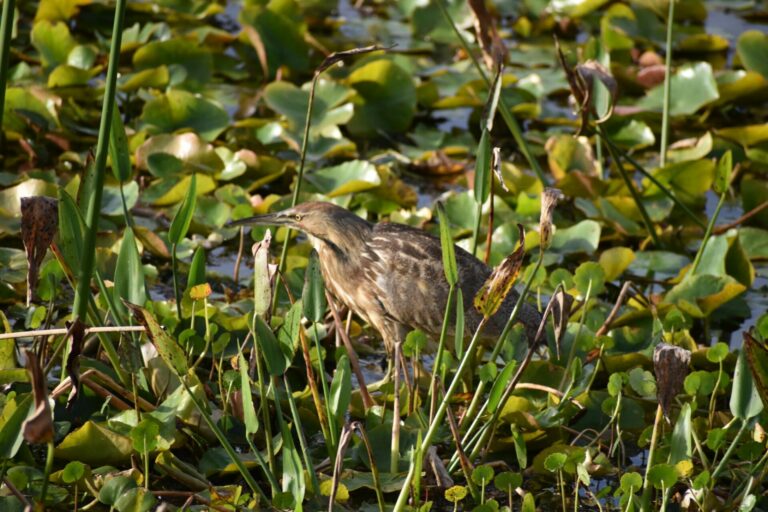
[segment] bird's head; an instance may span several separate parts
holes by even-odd
[[[286,226],[303,232],[315,239],[339,247],[349,246],[349,242],[370,229],[370,224],[348,210],[327,202],[306,202],[278,212],[260,215],[230,222],[227,226],[252,225]]]

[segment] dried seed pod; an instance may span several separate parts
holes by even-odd
[[[665,418],[669,420],[669,409],[674,398],[678,394],[683,390],[684,380],[688,373],[688,369],[691,357],[691,352],[683,348],[663,343],[656,346],[653,357],[654,369],[657,382],[657,397],[662,408]]]
[[[545,188],[542,194],[541,200],[540,223],[540,246],[542,250],[548,249],[551,244],[553,235],[552,226],[552,219],[553,213],[558,201],[563,198],[563,194],[559,189],[553,188]]]

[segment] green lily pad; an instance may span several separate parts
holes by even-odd
[[[694,203],[702,200],[705,194],[710,188],[714,179],[715,167],[714,161],[705,159],[690,161],[685,161],[677,163],[669,164],[663,168],[654,170],[653,175],[662,184],[671,188],[676,192],[678,198],[687,203]],[[645,178],[644,182],[646,196],[653,196],[662,193],[656,185]]]
[[[680,67],[671,79],[671,92],[670,115],[676,116],[693,114],[702,107],[718,99],[719,94],[712,67],[708,62],[700,62],[693,64],[687,64]],[[661,112],[663,105],[663,85],[659,85],[648,92],[646,96],[637,102],[637,107],[645,110]]]
[[[214,140],[229,125],[229,117],[225,110],[217,104],[200,96],[184,91],[174,89],[159,97],[146,103],[142,113],[142,120],[147,124],[150,133],[172,132],[186,128],[194,130],[204,139],[208,141]]]
[[[89,420],[80,428],[67,435],[55,449],[55,455],[57,459],[76,460],[92,466],[108,465],[118,465],[128,461],[133,450],[132,442],[129,437],[119,434],[101,425]]]
[[[140,47],[133,56],[133,63],[137,71],[152,69],[162,66],[180,66],[185,72],[186,81],[191,85],[197,87],[209,82],[213,73],[213,56],[206,46],[200,45],[191,40],[179,39],[172,39],[165,41],[154,41]]]
[[[162,134],[149,138],[137,149],[135,154],[136,166],[140,169],[147,169],[150,173],[159,178],[167,178],[181,174],[198,173],[214,175],[224,170],[225,164],[213,146],[194,133],[186,133],[178,135]]]
[[[267,8],[252,4],[241,11],[240,20],[243,25],[251,28],[257,33],[264,52],[269,70],[270,77],[274,75],[277,69],[283,65],[297,71],[305,71],[309,69],[309,46],[305,41],[299,23],[294,22],[286,16],[272,9],[271,5]]]
[[[599,224],[592,220],[584,220],[575,225],[565,229],[560,229],[556,231],[552,241],[551,249],[563,254],[582,252],[590,254],[596,251],[600,240],[601,228]]]
[[[332,167],[328,167],[307,175],[306,179],[311,183],[321,192],[329,197],[333,197],[362,191],[377,187],[382,183],[375,166],[368,161],[354,160]]]
[[[737,50],[739,58],[746,69],[760,73],[763,77],[768,78],[768,36],[765,32],[756,30],[749,30],[741,34],[737,42]]]
[[[71,35],[67,24],[60,22],[51,23],[49,20],[41,20],[34,24],[30,35],[33,46],[38,50],[43,66],[47,68],[66,63],[70,51],[78,45]]]
[[[349,78],[349,83],[356,91],[358,95],[354,98],[355,110],[354,115],[347,126],[353,134],[364,137],[373,137],[381,132],[396,133],[405,131],[410,125],[416,111],[416,89],[409,73],[389,59],[379,59],[368,63],[354,71]]]
[[[4,108],[3,125],[3,129],[19,132],[23,132],[28,124],[23,120],[22,113],[26,118],[31,114],[42,121],[46,124],[45,128],[50,129],[54,127],[57,122],[55,117],[42,101],[27,89],[18,87],[11,87],[6,91],[6,95]]]
[[[745,286],[729,276],[718,276],[706,274],[698,274],[687,278],[672,288],[666,295],[663,302],[669,304],[673,304],[693,317],[700,318],[707,316],[713,311],[742,293],[746,290]]]

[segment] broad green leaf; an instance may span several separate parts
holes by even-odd
[[[758,341],[749,333],[745,331],[744,336],[743,351],[745,352],[747,361],[749,365],[756,388],[762,399],[764,405],[768,405],[768,349],[765,344]]]
[[[136,488],[137,486],[136,482],[131,478],[122,475],[118,475],[106,480],[100,490],[98,498],[101,503],[108,505],[114,505],[120,497],[132,489]]]
[[[281,66],[285,66],[291,70],[298,72],[309,70],[310,60],[309,62],[310,49],[303,36],[302,24],[296,22],[272,7],[263,7],[255,3],[249,3],[240,13],[240,23],[254,29],[266,55],[271,79]]]
[[[670,487],[676,483],[678,479],[678,473],[674,465],[669,464],[656,464],[648,471],[648,479],[655,488],[660,489],[665,488],[665,489]]]
[[[55,449],[55,455],[56,459],[77,460],[92,466],[111,465],[120,465],[128,461],[133,450],[133,444],[130,438],[111,430],[104,426],[89,420],[83,426],[67,435]]]
[[[313,252],[310,256],[309,263],[305,271],[304,287],[302,292],[303,312],[305,317],[314,322],[320,322],[323,318],[326,312],[327,304],[325,294],[325,289],[321,272],[319,259],[317,253]]]
[[[0,458],[7,460],[13,458],[24,440],[22,429],[22,425],[31,411],[34,405],[31,392],[7,400],[0,415]]]
[[[140,453],[149,452],[156,450],[158,446],[158,439],[160,435],[160,422],[149,415],[145,415],[141,422],[131,429],[130,435],[133,445],[134,450]]]
[[[254,333],[258,345],[264,358],[268,372],[271,376],[276,377],[283,375],[290,364],[289,354],[285,353],[283,348],[276,338],[272,330],[260,316],[254,316]]]
[[[557,230],[554,235],[551,249],[562,254],[584,252],[590,254],[596,251],[600,240],[601,230],[600,224],[592,220],[584,220],[568,228]]]
[[[689,403],[685,403],[681,409],[680,413],[674,427],[672,434],[672,438],[671,449],[669,459],[669,463],[674,464],[686,460],[690,460],[692,455],[692,449],[691,434],[692,430],[691,413],[691,408]]]
[[[376,137],[382,132],[396,133],[405,131],[410,125],[416,111],[416,89],[410,74],[391,60],[383,58],[369,62],[353,71],[349,77],[349,84],[356,90],[357,95],[353,100],[355,107],[354,115],[347,126],[353,134],[363,137]]]
[[[446,501],[453,503],[457,503],[463,500],[467,496],[468,492],[467,488],[459,485],[455,485],[445,490],[444,495]]]
[[[187,372],[189,365],[184,351],[181,347],[157,321],[152,313],[142,307],[132,304],[126,304],[138,322],[145,327],[147,336],[155,346],[160,356],[167,365],[179,376],[184,376]]]
[[[305,491],[304,469],[302,465],[300,455],[295,446],[290,429],[286,422],[282,420],[281,425],[281,431],[283,444],[282,453],[282,465],[283,469],[282,478],[282,488],[284,492],[289,492],[294,496],[296,505],[295,511],[301,512]]]
[[[208,142],[215,139],[228,127],[230,120],[226,111],[217,103],[186,91],[171,88],[167,93],[145,103],[141,118],[151,133],[167,133],[182,129],[192,129]]]
[[[605,273],[605,281],[609,282],[618,278],[631,264],[635,258],[635,253],[630,249],[626,247],[612,247],[602,252],[599,258],[599,262]]]
[[[345,124],[351,119],[353,112],[352,105],[348,101],[354,90],[333,81],[321,78],[317,83],[314,100],[310,130],[310,138],[323,135],[330,136],[333,130],[339,125]],[[310,84],[305,84],[300,88],[290,82],[282,81],[275,81],[266,86],[264,93],[264,100],[271,109],[287,118],[290,131],[302,136],[306,118]]]
[[[493,479],[494,473],[494,469],[490,465],[484,464],[475,467],[471,474],[471,479],[475,484],[484,486],[488,484]]]
[[[33,25],[30,37],[33,46],[37,49],[44,67],[50,68],[67,62],[67,58],[71,50],[78,45],[72,36],[66,23],[60,21],[53,23],[47,20],[41,20]]]
[[[52,113],[46,106],[46,104],[36,97],[32,92],[25,88],[19,87],[9,87],[6,92],[5,105],[4,103],[3,129],[19,132],[26,132],[28,128],[27,118],[35,119],[36,123],[47,129],[53,129],[58,122]]]
[[[259,431],[259,423],[252,397],[251,382],[248,373],[248,364],[241,351],[238,355],[238,367],[240,378],[244,420],[246,433],[249,437]]]
[[[334,373],[330,391],[330,401],[331,411],[335,417],[338,425],[344,424],[344,417],[350,404],[351,396],[351,372],[349,359],[346,355],[342,355],[338,361],[336,369]]]
[[[501,491],[511,492],[521,486],[523,480],[521,474],[508,471],[503,471],[494,477],[494,486]]]
[[[747,288],[729,276],[718,276],[697,274],[674,286],[666,295],[663,302],[677,305],[677,307],[692,316],[702,318],[743,292]]]
[[[214,66],[213,57],[207,45],[197,44],[191,40],[181,39],[171,39],[163,41],[153,41],[139,47],[132,58],[135,69],[140,71],[157,68],[161,66],[180,66],[184,71],[183,77],[185,82],[194,87],[199,87],[211,80]]]
[[[523,436],[521,432],[512,424],[512,434],[516,457],[518,464],[521,469],[525,469],[527,466],[527,447]]]
[[[545,147],[547,151],[548,164],[553,175],[556,179],[560,180],[566,177],[569,173],[577,171],[587,175],[596,175],[598,168],[591,145],[586,136],[576,137],[564,134],[550,137],[547,141]]]
[[[746,69],[760,73],[764,77],[768,80],[768,36],[764,31],[756,30],[749,30],[740,34],[737,43],[737,50],[739,58]]]
[[[718,342],[713,346],[709,347],[706,352],[706,356],[707,360],[713,363],[719,363],[725,360],[728,355],[729,351],[729,347],[726,343]]]
[[[381,179],[375,166],[368,161],[352,160],[336,166],[324,168],[306,175],[306,179],[322,193],[329,197],[335,197],[367,190],[377,187],[381,185]]]
[[[171,244],[179,244],[186,235],[192,220],[196,204],[197,188],[196,175],[193,174],[183,202],[173,219],[168,232],[168,239]]]
[[[706,61],[682,65],[671,78],[671,92],[670,115],[674,116],[687,115],[692,115],[702,107],[718,99],[719,95],[717,84],[714,77],[712,66]],[[646,96],[638,101],[636,106],[644,110],[661,112],[663,104],[663,84],[650,90]]]
[[[642,477],[639,473],[635,472],[628,472],[623,474],[620,480],[620,487],[624,493],[632,493],[642,488],[643,481]]]
[[[85,475],[86,471],[86,466],[82,462],[78,461],[71,461],[66,465],[62,471],[61,476],[63,481],[70,484],[74,483],[80,480]]]
[[[136,151],[136,167],[142,169],[146,169],[154,176],[160,178],[168,178],[183,174],[199,173],[209,175],[216,175],[225,170],[225,164],[220,156],[211,144],[205,141],[195,133],[184,133],[180,134],[161,134],[148,138]]]
[[[152,510],[157,500],[152,492],[142,487],[138,487],[129,490],[119,496],[114,505],[115,509],[119,512],[148,512]]]
[[[754,382],[753,381],[751,372],[749,367],[745,350],[741,350],[738,357],[734,374],[732,391],[729,404],[732,415],[744,421],[749,420],[757,415],[762,411],[764,406]]]
[[[436,206],[439,222],[441,246],[442,250],[443,269],[447,282],[453,287],[458,281],[458,273],[455,254],[455,249],[445,209],[442,202],[438,202]]]
[[[547,456],[544,462],[544,467],[549,471],[553,472],[557,471],[562,470],[565,465],[567,458],[567,454],[558,452],[551,454]]]
[[[587,261],[578,266],[574,275],[574,284],[582,297],[586,297],[588,290],[591,297],[595,297],[602,293],[605,289],[605,272],[600,264],[593,262]]]
[[[642,397],[647,398],[652,398],[656,396],[656,391],[657,389],[656,382],[652,373],[641,368],[633,368],[628,374],[628,380],[631,388]]]

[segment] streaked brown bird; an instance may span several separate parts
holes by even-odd
[[[410,329],[417,328],[434,337],[439,337],[450,287],[444,276],[441,244],[438,238],[426,232],[406,225],[385,222],[373,224],[338,206],[325,202],[307,202],[282,211],[234,221],[230,225],[268,225],[287,226],[305,233],[318,253],[321,270],[326,286],[335,297],[381,333],[387,349],[391,353],[395,345],[402,342]],[[473,334],[482,318],[473,306],[473,297],[492,272],[490,268],[465,250],[455,247],[460,288],[463,292],[466,336]],[[519,295],[512,289],[494,317],[487,323],[484,333],[486,337],[500,335]],[[530,340],[542,317],[534,307],[524,303],[517,319],[524,325]]]

